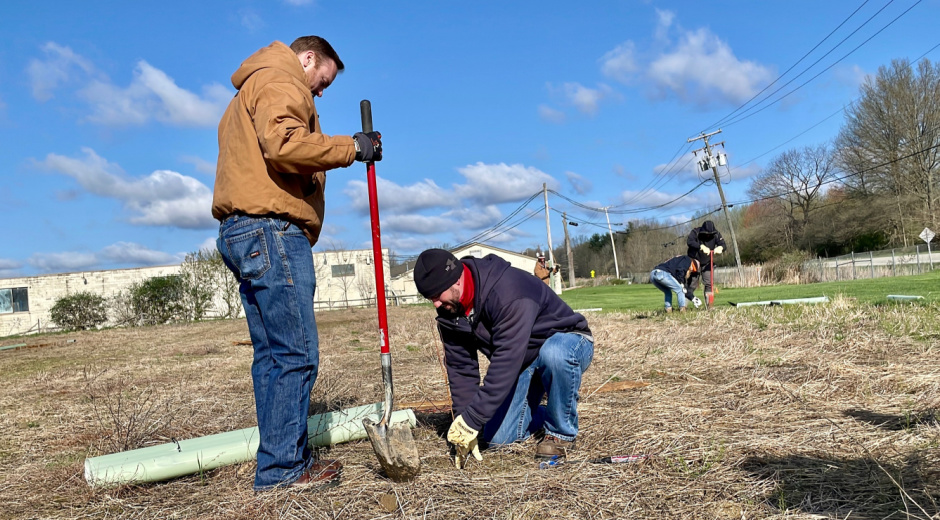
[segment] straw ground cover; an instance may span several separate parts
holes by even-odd
[[[682,314],[587,314],[597,340],[596,356],[582,386],[581,433],[575,460],[621,454],[651,454],[645,461],[619,465],[574,463],[544,471],[534,466],[532,441],[499,451],[485,451],[482,464],[472,460],[465,471],[454,470],[441,436],[450,421],[449,413],[422,413],[414,433],[423,461],[423,473],[413,482],[395,485],[381,476],[368,440],[338,445],[321,454],[345,462],[344,478],[340,486],[318,492],[251,492],[254,463],[240,464],[166,482],[104,489],[90,488],[83,479],[84,457],[252,426],[255,422],[249,371],[251,347],[233,344],[249,338],[243,320],[77,333],[58,336],[76,343],[0,353],[0,518],[436,518],[546,519],[551,518],[937,518],[940,487],[940,327],[937,303],[875,306],[839,298],[827,306],[726,308]],[[382,400],[382,390],[374,309],[319,313],[322,373],[314,391],[312,413]],[[438,340],[429,306],[390,309],[389,319],[397,398],[402,401],[447,398],[436,352]],[[595,393],[606,381],[640,380],[651,383],[643,389]]]

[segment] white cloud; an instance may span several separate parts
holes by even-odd
[[[597,89],[586,87],[576,82],[567,82],[558,87],[548,84],[549,91],[556,95],[560,95],[568,103],[574,106],[579,111],[585,114],[592,115],[596,115],[602,100],[617,96],[609,86],[601,84]]]
[[[485,164],[481,162],[457,169],[467,179],[467,184],[455,186],[455,193],[458,200],[471,200],[484,205],[508,202],[515,202],[523,200],[542,188],[542,184],[546,183],[549,188],[556,189],[560,186],[553,177],[533,167],[527,167],[521,164],[508,165],[504,163],[494,164]]]
[[[538,113],[541,120],[553,123],[563,123],[566,118],[564,112],[552,108],[543,104],[538,106]]]
[[[620,193],[621,202],[629,207],[638,208],[661,207],[665,208],[679,206],[692,206],[701,204],[701,199],[693,195],[682,197],[682,193],[675,194],[652,190],[635,191],[631,190],[625,190]]]
[[[92,269],[99,265],[99,261],[96,255],[91,253],[71,252],[63,252],[61,253],[38,253],[31,256],[27,261],[31,266],[43,272],[66,272]]]
[[[402,186],[378,176],[376,181],[379,198],[379,207],[381,211],[400,212],[407,212],[436,207],[450,207],[456,203],[452,194],[436,185],[434,181],[427,179],[408,186]],[[367,182],[354,180],[348,182],[344,191],[352,200],[352,208],[362,213],[367,213],[369,206]]]
[[[137,64],[131,84],[123,89],[106,81],[94,80],[78,94],[91,104],[93,112],[89,117],[91,121],[111,126],[142,124],[152,119],[177,126],[213,126],[217,124],[231,95],[228,89],[216,83],[204,87],[202,97],[179,87],[172,78],[162,71],[141,60]]]
[[[53,42],[48,42],[40,48],[45,55],[45,59],[31,59],[27,67],[27,75],[30,81],[31,88],[34,98],[40,101],[46,101],[53,97],[53,91],[63,84],[71,83],[74,76],[80,71],[87,75],[94,73],[94,68],[90,61],[77,54],[70,48],[66,46],[61,46]]]
[[[43,272],[70,272],[95,269],[100,269],[107,265],[120,265],[141,266],[164,265],[179,263],[182,259],[182,255],[177,255],[156,251],[139,244],[126,242],[119,242],[108,246],[97,252],[78,252],[74,251],[54,253],[38,253],[31,256],[27,261],[34,268]]]
[[[199,157],[186,155],[179,158],[181,161],[187,163],[192,164],[197,172],[202,174],[214,176],[216,172],[216,163],[207,161]]]
[[[440,216],[412,215],[392,215],[382,218],[382,228],[394,232],[422,234],[429,234],[451,232],[461,228],[461,224],[451,219]]]
[[[585,177],[574,172],[566,171],[565,175],[569,183],[578,195],[584,195],[592,190],[593,186],[591,181]]]
[[[849,66],[840,66],[835,68],[833,73],[836,81],[853,89],[858,89],[869,75],[864,69],[857,65],[853,65]]]
[[[140,125],[152,120],[176,126],[215,126],[231,97],[231,90],[217,82],[203,86],[201,96],[178,86],[172,77],[143,60],[138,61],[131,83],[125,87],[116,85],[90,61],[64,46],[49,42],[41,47],[46,58],[31,60],[27,68],[33,95],[37,100],[44,101],[52,98],[55,91],[62,88],[73,88],[80,99],[89,104],[91,112],[87,120],[108,126]]]
[[[673,11],[656,9],[657,19],[657,23],[654,36],[658,41],[666,40],[668,36],[668,30],[672,25],[675,18],[675,14]]]
[[[212,194],[209,188],[197,180],[169,170],[158,170],[143,178],[128,178],[118,166],[99,156],[91,148],[83,148],[84,158],[72,158],[51,153],[38,164],[43,167],[72,177],[87,191],[95,195],[111,198],[121,201],[126,209],[136,214],[129,221],[140,225],[177,227],[190,229],[211,228],[217,225],[210,213]]]
[[[101,259],[120,264],[145,265],[163,265],[175,263],[181,260],[179,256],[159,251],[153,250],[139,244],[127,242],[118,242],[102,249],[97,256]]]
[[[18,275],[20,270],[23,266],[22,262],[17,261],[9,259],[0,258],[0,278],[14,277]]]
[[[238,12],[239,23],[251,33],[253,33],[264,28],[267,24],[258,13],[251,9],[240,9]]]
[[[651,63],[648,72],[649,77],[661,92],[669,91],[678,95],[680,99],[702,105],[710,104],[716,96],[729,103],[740,103],[746,101],[758,91],[760,85],[771,81],[774,73],[768,68],[751,61],[743,61],[737,58],[730,47],[706,28],[683,33],[679,43],[673,51],[662,55]]]
[[[639,67],[636,61],[635,55],[636,51],[635,44],[631,41],[626,41],[604,55],[601,59],[601,72],[606,76],[625,84],[629,83],[632,77],[637,71]]]

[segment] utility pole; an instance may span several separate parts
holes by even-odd
[[[547,191],[547,184],[543,182],[543,192],[545,208],[545,213],[547,237],[549,261],[549,269],[551,274],[555,264],[555,260],[553,254],[553,248],[551,239],[550,222],[549,215],[550,209],[548,204]],[[561,287],[556,287],[556,282],[554,274],[550,275],[551,286],[558,295],[562,293]]]
[[[614,238],[610,223],[608,211],[608,207],[604,207],[605,215],[607,219],[609,233],[611,241],[612,247],[615,266],[616,277],[618,280],[620,279],[619,266],[616,253]]]
[[[704,150],[705,154],[703,158],[699,163],[703,172],[707,167],[711,167],[715,183],[717,187],[720,197],[723,211],[730,231],[734,249],[737,267],[740,275],[741,261],[740,254],[734,230],[719,177],[717,168],[722,157],[716,158],[712,156],[708,140],[708,137],[719,133],[723,130],[719,129],[715,132],[704,134],[695,138],[691,138],[686,141],[690,143],[701,138],[704,142],[704,147],[692,152],[694,156],[699,151]],[[725,146],[723,141],[713,146]]]
[[[566,213],[563,213],[562,219],[565,239],[565,243],[568,260],[569,280],[569,288],[575,288],[575,275],[573,258],[568,231],[568,223],[566,217]]]

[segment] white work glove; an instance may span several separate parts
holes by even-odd
[[[698,297],[694,297],[693,299],[692,297],[692,302],[695,308],[700,308],[702,304],[702,302]]]
[[[724,248],[722,247],[724,246],[719,245],[714,249],[714,253],[717,254],[722,254]]]
[[[456,446],[455,466],[462,470],[468,458],[468,454],[472,454],[477,461],[482,461],[483,459],[478,447],[478,431],[469,427],[462,417],[462,415],[458,415],[452,424],[447,435],[447,440]]]
[[[705,245],[703,243],[700,247],[700,249],[703,253],[708,254],[712,251]]]

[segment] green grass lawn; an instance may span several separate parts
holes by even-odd
[[[893,277],[800,285],[784,285],[749,288],[724,288],[719,284],[715,302],[716,307],[728,306],[730,302],[740,303],[744,302],[802,298],[825,296],[832,298],[838,295],[872,303],[888,302],[886,296],[890,294],[924,296],[924,302],[940,300],[940,269],[926,274],[911,276]],[[563,292],[562,298],[574,309],[601,308],[605,311],[641,311],[662,309],[663,305],[663,293],[650,284],[588,287]],[[703,290],[700,286],[696,294],[701,298]]]

